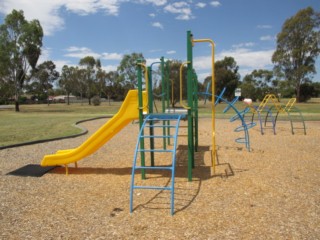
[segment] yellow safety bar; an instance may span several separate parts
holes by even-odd
[[[212,85],[211,83],[212,89],[212,163],[213,173],[215,173],[215,166],[216,152],[215,133],[215,89],[214,62],[215,62],[214,55],[214,42],[210,39],[192,39],[192,43],[203,42],[207,42],[211,44],[212,49],[211,53],[212,57],[212,73],[211,71],[212,79]]]
[[[182,84],[183,80],[182,82],[183,77],[182,76],[183,66],[190,63],[191,62],[187,61],[183,63],[182,63],[180,67],[180,103],[182,107],[186,109],[190,109],[190,107],[183,104],[182,95],[182,94],[183,90],[182,92],[183,86]]]
[[[258,111],[254,108],[252,104],[250,104],[246,107],[249,107],[251,112],[254,114],[258,113]]]
[[[139,65],[143,67],[145,71],[144,77],[145,79],[147,97],[148,95],[148,70],[146,65],[142,63],[137,63],[137,65]],[[143,107],[143,109],[148,109],[148,96],[146,99],[146,103]]]
[[[296,98],[291,98],[288,102],[285,107],[285,110],[289,112],[295,103],[296,102]]]
[[[277,110],[279,112],[285,112],[285,109],[283,109],[279,101],[274,94],[267,94],[262,101],[259,106],[257,110],[259,112],[261,112],[263,109],[267,104],[270,99]]]

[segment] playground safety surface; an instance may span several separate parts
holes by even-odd
[[[138,133],[138,124],[130,124],[97,152],[78,163],[77,169],[70,165],[68,177],[63,168],[56,168],[41,177],[20,177],[6,174],[28,164],[39,164],[43,156],[60,150],[79,146],[89,135],[76,138],[0,150],[0,218],[1,224],[0,239],[320,239],[320,146],[320,122],[306,122],[307,135],[299,132],[292,136],[289,122],[277,122],[277,136],[271,130],[262,135],[257,127],[250,129],[250,144],[252,149],[249,153],[244,146],[234,141],[240,134],[233,131],[239,123],[231,123],[227,120],[216,120],[217,166],[214,176],[210,168],[211,118],[199,118],[199,152],[195,153],[196,162],[192,182],[187,182],[187,166],[186,137],[180,137],[177,158],[175,198],[175,216],[170,216],[170,192],[163,191],[143,190],[135,192],[134,210],[133,214],[129,214],[129,193],[132,161]],[[150,184],[166,185],[171,180],[166,173],[156,172],[146,176]],[[80,124],[92,133],[105,123],[106,118]],[[166,164],[166,159],[156,159],[156,164]],[[186,129],[181,128],[182,135]]]

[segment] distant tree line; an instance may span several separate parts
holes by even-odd
[[[19,104],[23,102],[23,95],[27,94],[41,101],[47,101],[49,96],[63,94],[68,96],[74,95],[82,99],[88,99],[88,104],[92,104],[92,98],[96,97],[111,100],[123,100],[129,90],[137,87],[136,64],[138,59],[144,60],[143,53],[135,53],[124,55],[116,71],[105,72],[100,60],[88,55],[81,59],[76,67],[65,65],[59,74],[53,61],[48,61],[38,64],[38,60],[41,54],[43,31],[38,20],[26,21],[23,11],[13,10],[5,19],[0,28],[0,104],[5,104],[14,101],[16,111],[19,111]],[[299,11],[296,15],[286,20],[281,31],[277,36],[277,46],[272,58],[274,65],[274,70],[258,69],[253,71],[242,78],[239,73],[239,67],[232,56],[227,57],[215,63],[216,95],[226,86],[226,91],[224,97],[230,100],[234,97],[235,88],[241,88],[243,97],[250,97],[253,101],[260,100],[269,92],[285,98],[295,96],[299,102],[306,101],[312,97],[320,97],[320,82],[313,82],[312,78],[316,73],[315,63],[320,52],[320,14],[309,7]],[[166,63],[169,70],[170,83],[174,85],[171,102],[173,106],[179,99],[179,69],[182,62],[178,60],[171,60]],[[199,92],[204,92],[212,76],[208,76],[203,83],[198,83]],[[154,86],[154,92],[160,94],[162,89],[161,83]],[[186,96],[185,89],[186,85],[183,90],[183,95]]]

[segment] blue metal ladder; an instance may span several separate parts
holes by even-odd
[[[145,189],[162,190],[166,190],[171,191],[171,215],[175,214],[174,213],[174,195],[175,173],[176,158],[177,140],[180,122],[180,121],[185,116],[181,114],[151,114],[146,116],[140,130],[135,150],[132,171],[130,193],[130,213],[134,212],[133,211],[133,193],[135,189]],[[171,182],[170,186],[143,186],[135,185],[134,181],[136,172],[138,170],[164,170],[171,171]],[[172,162],[171,166],[142,166],[142,164],[137,164],[137,160],[139,156],[139,152],[143,154],[147,152],[153,153],[160,152],[166,152],[171,153],[172,157]],[[162,148],[152,149],[151,147],[147,148],[141,148],[141,140],[146,139],[153,139],[173,139],[173,145],[172,149],[166,149]],[[145,135],[145,128],[161,128],[174,129],[174,131],[171,131],[170,135]],[[169,121],[170,124],[163,124],[164,121]]]

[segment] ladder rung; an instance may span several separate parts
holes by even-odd
[[[174,152],[174,150],[170,150],[158,149],[138,149],[138,152]]]
[[[133,186],[134,189],[148,189],[163,190],[172,190],[172,188],[170,187],[166,187],[152,186]]]
[[[175,125],[147,125],[144,127],[155,128],[161,128],[159,127],[164,128],[162,127],[170,128],[174,128],[177,126]]]
[[[173,167],[167,167],[151,166],[137,166],[133,168],[136,170],[142,169],[157,170],[172,170]]]
[[[143,135],[145,136],[140,136],[140,138],[174,138],[174,136],[170,135],[167,136],[161,135],[154,136],[150,135]]]
[[[148,116],[148,120],[152,119],[161,120],[177,120],[184,116],[186,114],[151,114]]]
[[[234,142],[241,143],[247,143],[246,139],[244,138],[238,138],[234,140],[236,141]]]

